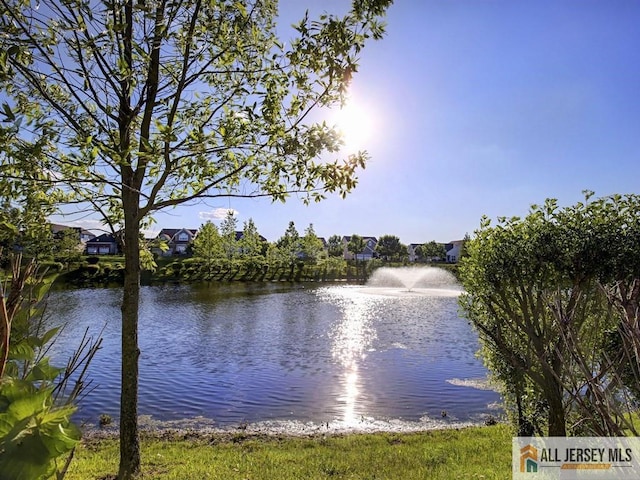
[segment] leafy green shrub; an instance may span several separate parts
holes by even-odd
[[[49,360],[44,354],[59,330],[55,328],[43,331],[43,321],[44,299],[54,278],[37,276],[35,263],[31,262],[22,268],[20,255],[12,261],[12,273],[8,288],[0,284],[0,405],[0,471],[2,480],[40,480],[55,476],[62,479],[71,460],[73,450],[80,438],[80,431],[71,421],[71,415],[76,409],[75,402],[82,391],[83,373],[99,347],[100,342],[92,343],[85,335],[79,348],[65,368],[58,368],[49,364]],[[60,469],[57,462],[66,458]]]
[[[64,267],[63,263],[56,261],[43,261],[41,262],[40,263],[40,268],[47,271],[49,273],[57,273],[61,272],[64,268]]]
[[[90,264],[91,265],[86,265],[83,269],[83,271],[91,275],[97,275],[100,271],[100,265],[96,265]]]
[[[88,264],[93,265],[94,265],[98,264],[100,260],[99,257],[95,256],[88,256],[86,260]]]

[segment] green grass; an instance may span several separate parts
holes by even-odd
[[[492,479],[501,480],[511,478],[511,431],[507,425],[488,426],[404,434],[387,433],[334,436],[294,437],[248,436],[242,435],[177,438],[166,439],[146,438],[141,441],[143,478],[164,479],[277,480],[300,479],[427,479],[431,480],[472,479]],[[111,479],[117,473],[118,459],[118,447],[116,439],[84,443],[79,447],[66,480]]]

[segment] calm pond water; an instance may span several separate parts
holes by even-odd
[[[244,423],[280,426],[284,428],[324,426],[365,430],[389,427],[424,428],[443,423],[479,421],[496,412],[499,395],[482,387],[487,372],[475,356],[478,338],[466,321],[457,317],[457,290],[448,288],[429,289],[347,286],[302,286],[236,283],[227,285],[143,287],[140,320],[140,386],[139,413],[167,424],[196,418],[199,425],[231,427]],[[80,289],[52,293],[49,305],[50,321],[67,323],[52,355],[60,360],[67,358],[88,326],[94,336],[103,329],[104,342],[90,369],[96,388],[83,400],[78,418],[94,425],[102,413],[117,418],[119,411],[121,289]]]

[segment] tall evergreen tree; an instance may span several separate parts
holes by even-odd
[[[316,234],[312,224],[310,224],[305,231],[304,235],[301,239],[301,251],[306,261],[315,264],[322,255],[324,247],[322,242]]]
[[[220,225],[220,235],[223,255],[228,265],[239,255],[239,244],[236,233],[237,229],[237,219],[233,211],[229,210]]]
[[[264,247],[263,242],[252,219],[251,218],[243,224],[242,236],[239,242],[240,249],[243,260],[251,266],[255,266],[258,264],[263,264],[265,260],[264,253],[263,254]]]
[[[295,264],[300,257],[302,248],[300,236],[293,221],[290,221],[288,227],[283,235],[276,243],[278,249],[282,256],[284,263],[290,267],[292,271]]]
[[[331,235],[327,241],[327,249],[329,257],[342,257],[344,254],[344,245],[342,241],[342,237],[338,235]]]
[[[202,260],[207,269],[210,273],[213,266],[223,258],[223,251],[221,238],[217,228],[211,221],[208,221],[201,226],[195,239],[192,244],[192,248],[194,257]]]

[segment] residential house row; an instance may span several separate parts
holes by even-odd
[[[78,227],[74,227],[52,223],[50,226],[53,237],[57,239],[61,238],[64,232],[71,230],[75,233],[80,243],[83,244],[95,237],[93,233],[85,229]]]
[[[110,233],[104,233],[97,236],[86,230],[76,227],[72,227],[56,224],[51,225],[53,236],[58,237],[66,230],[71,229],[77,232],[79,244],[88,255],[111,255],[120,253],[119,243],[115,235]],[[167,245],[167,251],[156,247],[152,249],[154,253],[164,256],[184,255],[188,252],[188,247],[197,236],[198,229],[188,228],[165,228],[160,231],[154,240],[161,240]],[[459,260],[464,240],[456,240],[445,244],[446,258],[432,260],[444,261],[448,263],[455,263]],[[357,259],[366,261],[376,258],[376,248],[378,241],[375,236],[362,236],[365,243],[364,251],[357,253]],[[347,260],[353,260],[356,256],[347,249],[352,236],[342,236],[343,258]],[[419,260],[418,252],[419,243],[408,244],[408,262],[415,262]],[[236,231],[236,240],[242,239],[242,232]],[[320,238],[326,249],[327,242],[324,238]],[[261,236],[261,240],[267,242],[265,238]]]
[[[198,229],[181,228],[179,229],[162,229],[156,238],[163,241],[167,246],[167,251],[156,247],[152,251],[159,255],[165,256],[182,255],[186,254],[188,247],[197,235]],[[104,234],[87,243],[87,253],[93,254],[98,253],[110,254],[118,252],[117,241],[113,235]],[[463,240],[457,240],[444,244],[447,258],[433,259],[455,264],[459,259]],[[363,251],[357,254],[358,260],[370,260],[376,257],[377,238],[372,236],[362,236],[366,246]],[[343,258],[347,260],[353,260],[356,256],[347,249],[352,236],[342,236]],[[421,244],[413,243],[408,246],[409,261],[414,262],[418,261],[417,249]],[[236,240],[242,239],[242,232],[236,231]],[[327,243],[324,238],[320,238],[326,249]],[[261,241],[267,242],[265,238],[261,236]]]

